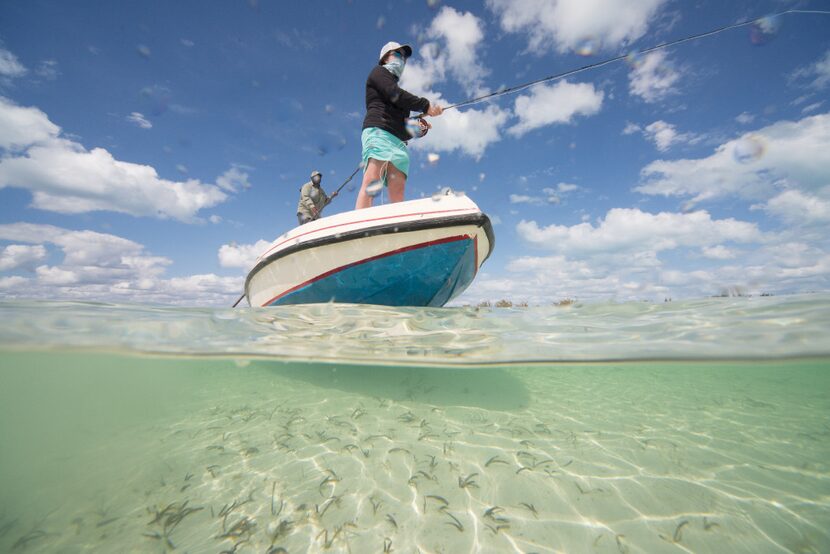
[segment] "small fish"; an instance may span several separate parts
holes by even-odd
[[[485,467],[489,467],[492,464],[496,464],[500,463],[502,464],[509,465],[509,462],[503,460],[497,455],[492,457],[485,463]]]

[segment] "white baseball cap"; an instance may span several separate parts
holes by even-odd
[[[388,52],[395,50],[402,50],[406,59],[412,55],[413,51],[412,47],[407,44],[402,45],[394,41],[390,41],[385,44],[380,51],[379,62],[380,63]]]

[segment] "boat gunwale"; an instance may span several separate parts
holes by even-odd
[[[493,250],[495,239],[490,218],[480,211],[472,214],[388,223],[376,226],[349,231],[308,240],[295,245],[291,245],[273,253],[262,259],[248,272],[244,287],[245,295],[250,305],[250,297],[249,286],[252,279],[258,272],[280,258],[311,248],[341,242],[346,242],[385,234],[413,232],[441,227],[452,227],[472,224],[483,228],[488,240],[488,252],[479,265],[483,264],[489,257]]]

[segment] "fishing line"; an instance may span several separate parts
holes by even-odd
[[[791,9],[740,23],[727,25],[711,30],[671,41],[637,51],[633,51],[611,58],[586,65],[581,67],[534,80],[526,83],[503,89],[478,97],[447,106],[444,110],[475,104],[488,99],[521,91],[540,83],[556,80],[572,75],[607,65],[624,59],[658,50],[679,44],[703,38],[741,27],[756,24],[788,14],[811,14],[830,15],[830,11],[820,10],[803,10]]]

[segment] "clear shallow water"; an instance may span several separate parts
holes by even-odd
[[[4,302],[0,314],[0,551],[223,551],[356,552],[487,552],[821,552],[830,550],[830,362],[827,343],[830,296],[811,295],[802,297],[717,299],[665,304],[595,304],[565,308],[404,310],[353,306],[319,306],[239,311],[72,303]]]

